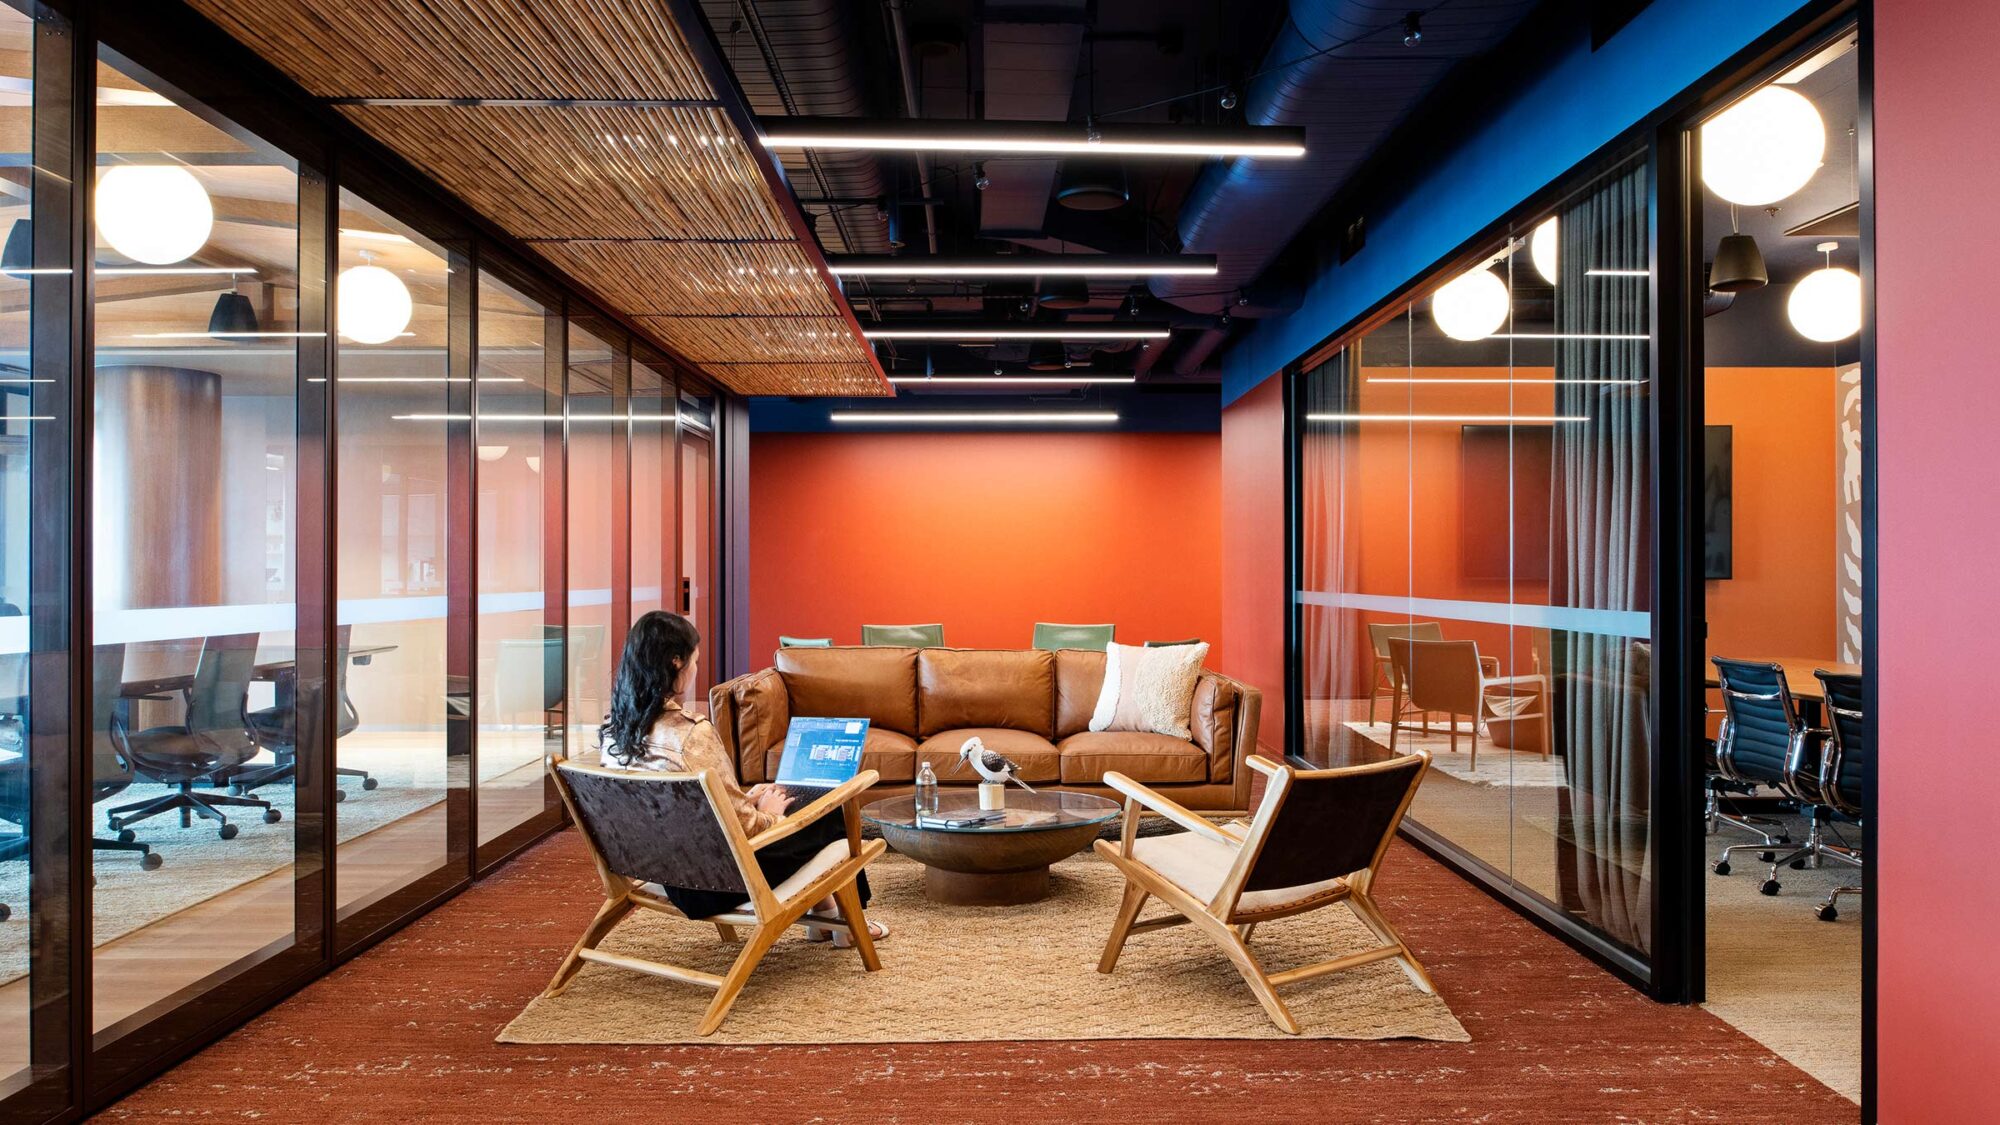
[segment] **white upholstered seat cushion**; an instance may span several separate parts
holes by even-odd
[[[1131,856],[1205,904],[1213,899],[1241,849],[1188,831],[1163,836],[1143,837],[1134,842]],[[1252,913],[1281,909],[1344,887],[1344,880],[1336,878],[1309,884],[1249,892],[1242,895],[1236,905],[1237,912]]]
[[[780,903],[787,902],[801,892],[811,883],[849,857],[847,840],[843,838],[829,843],[797,870],[780,883],[772,887],[773,894]],[[753,913],[753,905],[747,901],[737,907],[739,912]]]

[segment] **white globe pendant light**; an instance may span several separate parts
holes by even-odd
[[[1529,246],[1531,260],[1538,273],[1552,286],[1558,283],[1559,257],[1559,219],[1555,216],[1551,216],[1535,227],[1530,237]]]
[[[1830,265],[1830,253],[1838,243],[1823,243],[1817,248],[1829,255],[1828,265],[1809,274],[1794,285],[1787,302],[1788,317],[1796,331],[1809,340],[1826,343],[1844,340],[1856,334],[1861,326],[1862,296],[1860,277],[1852,271]]]
[[[1467,272],[1438,289],[1432,296],[1432,315],[1440,330],[1450,338],[1470,342],[1484,339],[1496,332],[1505,323],[1509,310],[1509,298],[1506,284],[1489,269],[1483,266]]]
[[[336,298],[338,330],[340,335],[360,343],[379,344],[395,338],[406,329],[413,315],[413,303],[409,291],[401,279],[386,269],[372,265],[361,265],[342,271],[338,278]]]
[[[1826,141],[1824,123],[1812,102],[1790,88],[1772,85],[1761,88],[1704,124],[1700,131],[1702,178],[1711,191],[1728,202],[1746,206],[1763,206],[1781,201],[1804,187],[1822,164]]]
[[[111,248],[133,261],[153,265],[166,265],[183,261],[201,249],[213,231],[214,211],[208,193],[191,173],[178,165],[120,165],[107,170],[97,183],[94,202],[96,228]]]

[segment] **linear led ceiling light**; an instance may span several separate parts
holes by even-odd
[[[868,328],[863,331],[864,338],[875,340],[1118,340],[1161,339],[1170,337],[1170,330],[1162,325],[1120,327],[1100,324],[1038,326],[956,326]]]
[[[891,376],[891,384],[920,386],[927,385],[1015,385],[1032,386],[1036,385],[1059,386],[1081,384],[1131,384],[1137,382],[1134,376],[1102,376],[1082,375],[1074,377],[1053,374],[1036,376]]]
[[[837,256],[829,259],[829,269],[837,276],[904,278],[930,278],[953,277],[980,278],[1070,276],[1093,277],[1214,276],[1219,268],[1214,255],[1133,255],[1077,254],[1067,255],[992,257],[947,257]]]
[[[1555,378],[1463,377],[1404,377],[1368,376],[1367,383],[1397,384],[1510,385],[1582,385],[1631,386],[1644,385],[1645,379]]]
[[[830,413],[830,421],[837,423],[875,423],[898,424],[952,423],[973,424],[1000,423],[1015,424],[1102,424],[1118,422],[1120,415],[1115,412],[914,412],[861,411],[838,410]]]
[[[1308,421],[1336,422],[1400,422],[1404,423],[1439,422],[1502,424],[1530,424],[1579,423],[1588,421],[1587,416],[1565,415],[1493,415],[1338,413],[1310,413],[1305,416]]]
[[[758,118],[759,137],[765,148],[802,149],[809,148],[1145,156],[1297,158],[1305,154],[1303,128],[1268,126],[1205,128],[1164,125],[1105,125],[971,120],[871,119],[863,118],[778,116]]]

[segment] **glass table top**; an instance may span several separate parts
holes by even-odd
[[[1123,806],[1120,801],[1094,795],[1050,790],[1031,792],[1011,787],[1006,793],[1004,816],[995,822],[959,827],[940,826],[927,823],[921,826],[926,831],[999,833],[1040,831],[1106,823],[1117,818]],[[907,829],[918,828],[914,794],[873,801],[862,809],[863,819],[881,826]],[[979,812],[977,789],[947,789],[940,791],[938,815],[944,817]]]

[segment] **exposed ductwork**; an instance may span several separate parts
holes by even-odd
[[[852,44],[858,40],[848,4],[834,0],[702,0],[703,11],[754,113],[765,115],[868,116]],[[878,209],[861,202],[885,196],[887,179],[879,157],[866,151],[784,151],[778,155],[792,188],[814,220],[821,245],[830,253],[888,253],[889,231]],[[835,200],[824,205],[812,200]]]
[[[982,50],[985,74],[984,115],[988,120],[1063,121],[1069,119],[1088,13],[1084,0],[990,0],[984,6]],[[1053,192],[1059,163],[1055,158],[1009,158],[985,163],[991,186],[980,194],[980,231],[987,238],[1040,235]]]
[[[1250,124],[1304,127],[1308,154],[1297,160],[1242,159],[1210,165],[1195,183],[1182,209],[1178,226],[1184,252],[1216,254],[1220,270],[1215,277],[1165,277],[1152,281],[1152,293],[1194,311],[1215,312],[1232,300],[1231,292],[1252,287],[1300,231],[1456,63],[1493,49],[1535,6],[1534,0],[1484,0],[1440,4],[1422,14],[1422,40],[1405,47],[1401,11],[1386,8],[1376,0],[1294,0],[1288,19],[1245,94],[1245,116]]]

